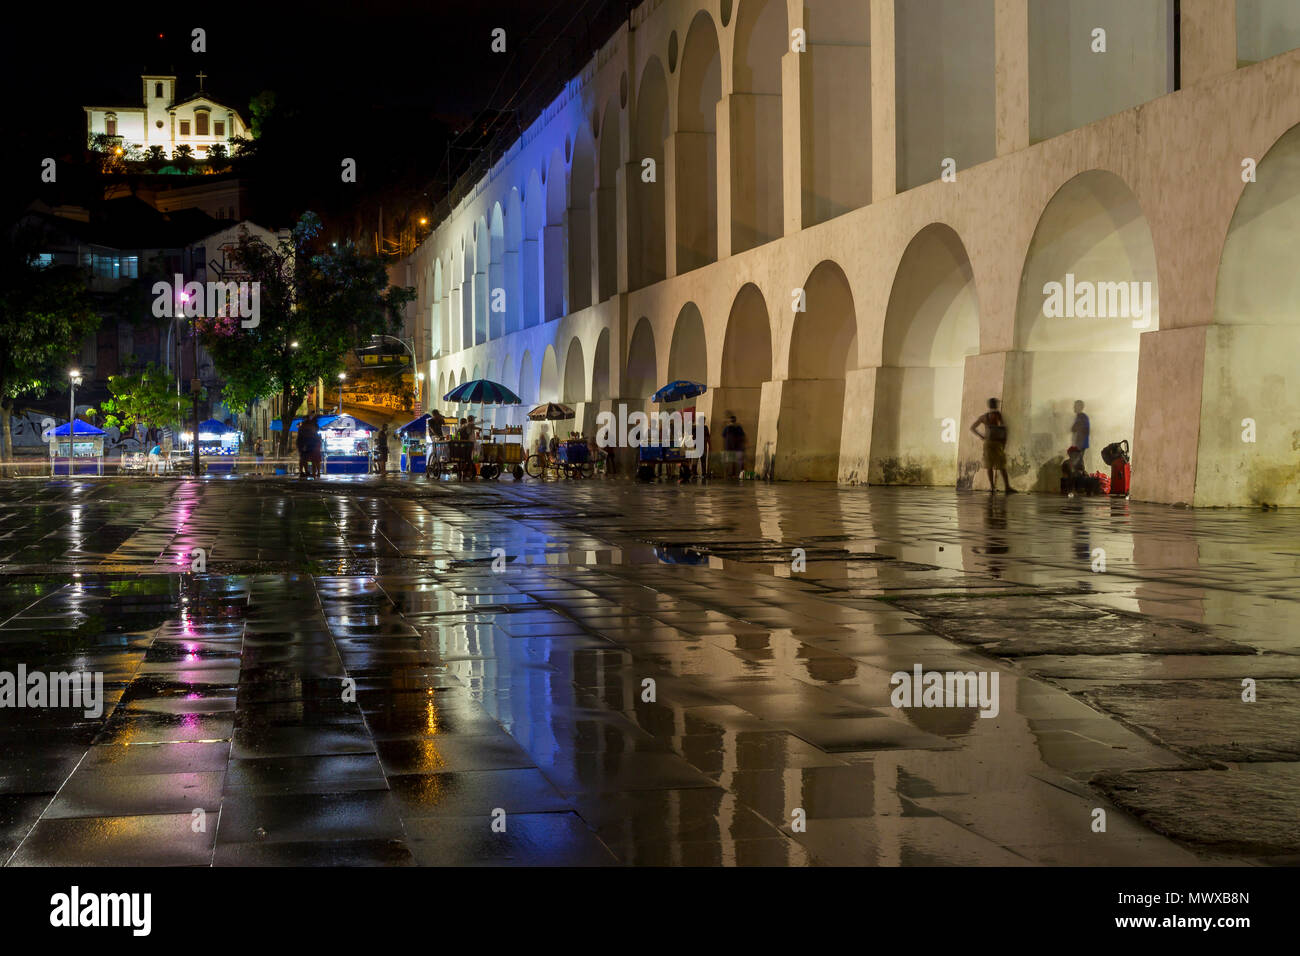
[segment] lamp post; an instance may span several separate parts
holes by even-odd
[[[395,336],[384,334],[377,334],[372,336],[372,340],[381,339],[387,339],[396,342],[404,347],[410,355],[412,360],[412,369],[415,370],[418,366],[418,361],[415,353],[412,347],[404,340]],[[416,376],[418,382],[423,380],[423,375],[421,373]],[[417,399],[419,394],[417,384]]]
[[[70,478],[73,474],[74,466],[73,460],[74,456],[75,408],[75,388],[83,382],[82,375],[78,369],[74,369],[69,372],[70,384],[69,440],[69,459],[68,474]]]
[[[345,372],[338,373],[339,385],[339,414],[343,415],[343,383],[347,377]]]
[[[200,459],[198,435],[199,419],[199,395],[201,388],[201,382],[199,376],[198,349],[198,336],[197,319],[191,324],[191,332],[193,373],[194,377],[191,382],[192,402],[192,409],[194,422],[192,436],[192,454],[193,474],[197,480],[200,476]],[[190,296],[185,292],[180,292],[179,299],[182,304],[188,302]]]

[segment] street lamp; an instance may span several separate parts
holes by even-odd
[[[69,372],[70,386],[69,441],[69,478],[73,473],[73,469],[75,406],[75,388],[83,382],[80,370],[74,369]]]
[[[343,415],[343,383],[347,377],[345,372],[338,373],[339,385],[339,414]]]
[[[418,359],[412,347],[403,339],[387,334],[376,334],[372,336],[372,341],[383,339],[394,341],[401,345],[411,356],[413,370],[418,367]],[[417,377],[422,380],[422,374]]]
[[[194,423],[192,435],[192,457],[194,478],[198,479],[201,475],[200,468],[200,457],[198,433],[199,429],[199,396],[201,385],[199,374],[198,347],[198,333],[197,319],[191,325],[192,337],[192,357],[194,377],[191,382],[192,404]],[[189,294],[182,291],[179,295],[179,299],[182,304],[189,301]]]

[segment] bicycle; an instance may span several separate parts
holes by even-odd
[[[528,477],[536,479],[545,479],[549,477],[557,479],[561,476],[561,465],[547,452],[540,452],[529,455],[524,464],[524,472]]]

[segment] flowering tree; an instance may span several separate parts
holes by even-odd
[[[314,384],[320,379],[333,380],[344,367],[346,351],[375,334],[390,333],[400,325],[402,307],[414,298],[414,289],[389,286],[384,260],[363,254],[350,243],[326,250],[316,248],[321,226],[319,218],[310,212],[303,215],[292,232],[273,246],[243,230],[234,257],[246,280],[258,283],[259,316],[257,324],[246,328],[238,317],[227,315],[197,320],[202,340],[226,382],[222,397],[235,408],[277,394],[282,396],[280,451],[286,452],[292,418]]]

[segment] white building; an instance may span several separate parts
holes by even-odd
[[[247,136],[247,126],[237,110],[214,100],[201,89],[207,76],[201,72],[197,76],[200,88],[198,93],[180,102],[176,102],[176,77],[171,75],[141,75],[142,106],[84,106],[89,135],[103,134],[120,137],[124,146],[144,152],[154,145],[161,146],[170,159],[177,147],[184,144],[192,148],[194,158],[203,160],[211,146],[220,143],[229,150],[232,138]]]

